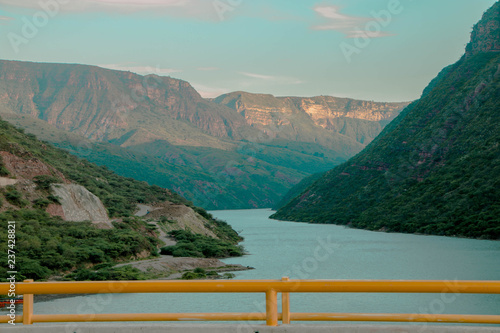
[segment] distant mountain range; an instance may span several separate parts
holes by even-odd
[[[310,98],[286,97],[238,92],[223,95],[214,99],[203,99],[188,82],[168,77],[142,76],[128,72],[110,70],[92,66],[65,64],[49,64],[7,61],[0,61],[0,117],[23,128],[39,137],[90,161],[107,166],[120,174],[172,189],[204,208],[213,209],[271,207],[293,186],[312,173],[325,171],[341,163],[362,150],[409,103],[381,103],[323,96]]]
[[[272,217],[276,219],[317,223],[333,223],[374,230],[500,239],[500,2],[496,2],[484,15],[481,21],[475,26],[464,56],[456,63],[442,70],[424,91],[421,98],[410,105],[370,144],[360,154],[322,175],[308,178],[287,195],[289,199]]]

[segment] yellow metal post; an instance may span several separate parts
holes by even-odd
[[[282,295],[282,323],[285,324],[290,324],[290,296],[288,292],[283,292]],[[282,281],[289,281],[289,277],[284,277],[283,276]]]
[[[277,298],[277,294],[276,290],[271,289],[271,290],[266,291],[266,322],[267,326],[278,326],[278,319]]]
[[[33,307],[34,299],[33,294],[24,294],[23,297],[23,324],[26,325],[32,325],[33,323]],[[29,283],[33,282],[32,278],[27,280],[24,280],[24,282]]]

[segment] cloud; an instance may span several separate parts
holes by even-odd
[[[237,72],[240,74],[248,77],[260,79],[265,80],[273,80],[277,77],[267,75],[255,74],[256,73],[242,72]]]
[[[300,84],[304,82],[300,80],[292,77],[281,76],[277,76],[265,75],[247,72],[239,72],[237,73],[251,78],[268,81],[273,81],[277,83],[284,84]]]
[[[13,18],[5,16],[0,16],[0,25],[5,25],[9,23],[9,21],[13,20]]]
[[[97,66],[101,67],[106,68],[114,70],[127,71],[133,72],[142,75],[155,74],[160,76],[164,75],[168,75],[174,73],[182,72],[182,70],[177,69],[165,68],[145,66],[128,65],[118,64],[102,64]]]
[[[198,92],[203,98],[214,98],[231,91],[230,89],[210,87],[202,84],[192,82],[191,84]]]
[[[197,69],[197,70],[202,71],[216,71],[221,69],[217,67],[200,67],[198,68]]]
[[[356,38],[363,37],[376,38],[390,36],[394,35],[394,34],[378,30],[376,31],[369,30],[368,26],[370,22],[378,22],[372,17],[359,17],[342,14],[339,6],[319,5],[313,8],[316,13],[323,18],[326,22],[320,25],[316,25],[311,27],[312,30],[333,30],[341,32],[345,34],[346,38]]]

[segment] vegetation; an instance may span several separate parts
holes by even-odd
[[[299,194],[303,192],[306,188],[310,187],[313,183],[319,179],[324,176],[325,172],[321,172],[323,173],[316,173],[303,179],[288,192],[277,204],[273,209],[277,210],[285,205],[292,199]]]
[[[44,175],[33,177],[37,189],[32,193],[26,192],[19,186],[10,186],[0,189],[0,204],[4,200],[14,206],[10,210],[0,213],[0,239],[7,239],[8,221],[16,221],[16,266],[19,280],[29,278],[40,280],[56,277],[61,279],[92,280],[121,279],[143,279],[147,276],[136,269],[128,267],[112,268],[117,262],[133,259],[139,253],[149,253],[154,256],[158,254],[157,247],[159,242],[155,235],[156,227],[148,224],[140,218],[132,217],[138,203],[150,203],[168,201],[189,206],[207,219],[206,225],[225,242],[215,244],[215,254],[226,253],[233,255],[232,249],[225,243],[236,243],[241,240],[235,231],[224,222],[217,221],[206,211],[197,207],[177,194],[168,190],[129,178],[120,177],[107,169],[71,155],[67,152],[37,140],[34,136],[17,129],[4,121],[0,121],[0,151],[6,151],[20,158],[29,159],[36,158],[53,168],[52,175]],[[64,182],[63,178],[84,186],[102,200],[111,217],[120,217],[122,222],[113,222],[115,228],[103,230],[95,228],[90,222],[66,222],[57,217],[52,217],[44,211],[50,203],[58,203],[58,198],[49,192],[51,184]],[[7,242],[0,242],[0,262],[7,262]],[[0,276],[5,279],[7,270],[4,265],[0,270]]]
[[[168,233],[177,241],[177,244],[172,246],[168,246],[161,248],[161,254],[168,255],[172,255],[176,257],[188,257],[211,258],[221,258],[241,256],[244,254],[244,250],[242,246],[235,245],[235,242],[225,241],[199,234],[194,234],[190,231],[182,230],[175,230]]]
[[[360,154],[330,171],[309,187],[304,189],[275,214],[272,218],[317,223],[334,223],[375,230],[495,239],[500,239],[500,108],[500,85],[498,67],[500,56],[496,53],[479,53],[465,57],[458,62],[442,71],[425,91],[421,99],[412,104],[394,121]]]
[[[121,223],[116,223],[116,229],[97,229],[88,222],[64,222],[60,218],[52,217],[41,210],[31,210],[22,209],[15,211],[8,211],[0,214],[0,239],[7,239],[7,221],[15,221],[16,239],[15,247],[16,257],[16,268],[19,280],[30,278],[38,280],[43,280],[55,275],[63,275],[67,271],[77,270],[65,276],[69,279],[105,279],[111,277],[118,279],[138,279],[142,276],[135,271],[126,269],[111,269],[104,266],[113,264],[117,260],[128,259],[143,251],[154,252],[158,243],[157,239],[146,232],[145,222],[136,218],[126,219]],[[7,263],[7,242],[2,242],[0,248],[0,262]],[[7,270],[4,265],[0,267],[0,276],[7,277]],[[98,270],[94,271],[94,265],[104,265]]]
[[[23,194],[17,190],[14,186],[7,186],[6,190],[4,195],[5,195],[6,200],[13,205],[17,206],[21,208],[26,206],[30,203],[25,199],[23,198]]]
[[[26,134],[4,121],[0,121],[0,150],[28,158],[36,157],[47,164],[54,167],[68,179],[85,187],[94,194],[99,197],[107,209],[110,216],[115,217],[128,216],[132,215],[136,208],[136,203],[142,203],[159,202],[168,200],[177,203],[181,203],[193,207],[193,204],[175,193],[157,186],[151,186],[146,183],[129,178],[125,178],[114,173],[105,167],[96,165],[72,155],[67,152],[40,141],[30,134]],[[34,180],[39,190],[49,190],[50,184],[63,182],[57,175],[50,176],[36,176]],[[7,201],[22,208],[28,204],[15,189],[11,189],[5,194]],[[56,198],[47,198],[53,202]]]
[[[124,267],[113,268],[107,267],[95,269],[80,268],[74,272],[67,275],[65,278],[69,280],[80,281],[87,281],[126,280],[143,280],[148,279],[148,276],[137,268],[129,266],[122,266]]]

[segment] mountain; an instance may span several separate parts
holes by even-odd
[[[227,223],[216,220],[203,209],[196,206],[172,191],[132,179],[119,176],[104,167],[95,165],[39,140],[31,134],[27,134],[0,119],[0,237],[7,240],[10,221],[14,221],[16,234],[16,263],[20,278],[47,279],[58,275],[73,279],[71,273],[78,269],[81,279],[141,279],[149,277],[132,268],[110,268],[114,263],[156,255],[160,244],[159,235],[163,232],[157,228],[172,230],[189,229],[198,234],[210,236],[213,242],[227,242],[233,245],[241,240],[238,235]],[[148,222],[160,219],[153,225],[134,215],[138,204],[153,206],[156,214],[146,215]],[[13,249],[14,245],[5,241],[0,243],[0,260],[7,261],[7,248]],[[7,277],[7,267],[0,267],[0,273]],[[94,267],[93,272],[86,271],[90,267]],[[161,228],[161,222],[169,224]]]
[[[499,239],[500,235],[500,68],[500,2],[496,2],[474,28],[464,56],[456,63],[442,70],[424,91],[420,99],[410,105],[369,145],[358,155],[331,170],[297,195],[273,215],[275,219],[316,223],[332,223],[373,230]]]
[[[378,103],[322,96],[311,98],[280,97],[245,93],[231,93],[212,100],[202,98],[188,82],[172,78],[153,75],[142,76],[128,72],[110,70],[92,66],[69,64],[47,64],[11,61],[0,61],[0,114],[4,119],[57,146],[101,165],[105,165],[120,174],[172,189],[201,206],[213,209],[271,207],[293,186],[312,173],[326,171],[362,150],[407,103]]]
[[[332,146],[332,139],[341,140],[334,134],[342,134],[346,142],[341,142],[337,150],[339,151],[343,148],[348,154],[356,150],[359,146],[367,144],[379,134],[384,126],[397,116],[408,103],[381,103],[326,96],[321,96],[308,98],[294,97],[276,97],[271,95],[257,94],[242,92],[234,92],[216,97],[213,102],[230,107],[245,118],[248,124],[265,132],[266,134],[270,132],[277,138],[294,141],[315,142],[325,146]],[[280,130],[271,131],[279,128]]]

